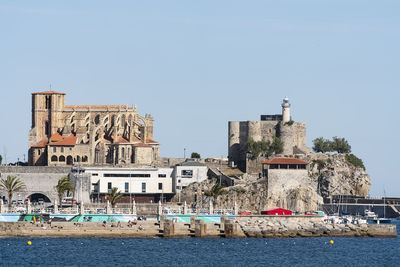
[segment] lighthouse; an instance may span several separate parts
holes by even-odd
[[[288,97],[286,97],[283,99],[282,106],[282,122],[285,123],[290,121],[291,120],[290,109],[290,105]]]

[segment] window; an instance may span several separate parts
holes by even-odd
[[[49,133],[49,123],[47,120],[45,123],[45,135],[47,135],[48,137]]]
[[[57,162],[58,161],[57,156],[52,156],[51,159],[52,162]]]
[[[62,154],[59,158],[60,163],[61,162],[65,162],[65,158]]]
[[[158,174],[158,177],[161,178],[166,178],[166,174]]]
[[[125,148],[122,148],[121,151],[122,158],[125,158]]]
[[[182,176],[190,176],[190,178],[193,174],[193,170],[182,170],[181,173]]]
[[[129,183],[127,182],[125,182],[125,193],[128,193],[129,191]]]
[[[108,182],[108,190],[111,190],[112,188],[112,183],[110,182]]]
[[[181,183],[181,180],[179,178],[178,183]]]
[[[72,147],[70,147],[69,150],[72,151]]]
[[[162,183],[158,183],[158,189],[161,190],[163,189],[163,184]]]
[[[56,147],[53,147],[53,153],[57,152],[57,151]]]
[[[59,148],[61,149],[61,153],[64,153],[64,147]]]
[[[146,192],[146,183],[142,183],[142,192]]]
[[[98,176],[98,173],[93,173],[92,176]]]
[[[180,190],[181,188],[181,186],[176,186],[176,189]]]
[[[38,155],[42,154],[41,153],[41,150],[38,150]]]
[[[107,173],[103,175],[105,176],[103,177],[132,177],[149,178],[150,176],[150,174],[121,174],[111,173]]]

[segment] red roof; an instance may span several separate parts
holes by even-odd
[[[41,94],[56,94],[65,95],[65,93],[62,93],[54,91],[46,91],[42,92],[38,92],[32,93],[32,95]]]
[[[133,146],[138,147],[151,147],[151,145],[142,143],[136,143],[138,144],[134,144]]]
[[[50,138],[50,142],[53,142],[60,141],[64,138],[57,132],[53,134]]]
[[[41,148],[46,147],[48,143],[47,139],[44,139],[42,140],[35,145],[32,146],[32,148]]]
[[[291,164],[306,165],[309,163],[305,161],[304,161],[294,158],[274,158],[267,160],[261,163],[264,164]]]
[[[62,140],[52,143],[48,144],[51,146],[74,146],[76,145],[77,137],[75,135],[71,134],[68,136],[63,138]]]
[[[135,136],[134,135],[131,139],[132,142],[139,142],[142,140],[140,139]]]
[[[146,139],[146,140],[145,144],[146,143],[158,144],[158,142],[151,139]]]
[[[128,143],[130,142],[121,136],[118,136],[115,141],[114,143]]]

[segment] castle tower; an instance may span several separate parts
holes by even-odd
[[[291,120],[290,109],[290,105],[288,97],[286,97],[283,99],[282,106],[282,122],[285,123],[290,121]]]
[[[228,149],[229,161],[232,162],[232,161],[236,163],[236,165],[239,160],[240,154],[240,122],[238,121],[229,121],[228,124]]]
[[[52,91],[45,91],[47,92],[32,93],[32,125],[31,129],[35,130],[34,137],[29,141],[34,143],[30,144],[31,145],[40,141],[44,139],[48,138],[57,131],[57,129],[63,125],[62,117],[62,113],[65,105],[65,94]]]

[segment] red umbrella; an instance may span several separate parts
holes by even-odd
[[[251,215],[251,212],[249,212],[245,211],[247,212],[243,212],[239,215]]]

